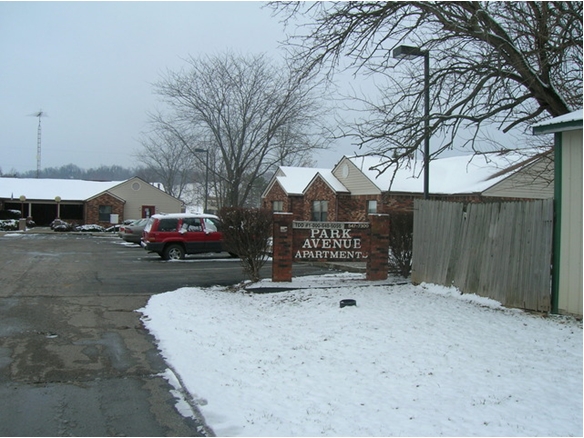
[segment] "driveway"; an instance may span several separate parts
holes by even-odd
[[[88,235],[48,233],[26,233],[16,236],[0,235],[0,398],[0,436],[204,436],[210,434],[196,411],[193,418],[184,417],[176,411],[172,388],[160,374],[168,368],[151,337],[143,327],[137,310],[146,304],[151,295],[188,286],[232,285],[244,279],[239,261],[226,255],[192,257],[182,262],[165,262],[136,246],[125,245],[117,236],[100,237]],[[294,275],[323,273],[320,268],[299,265]],[[266,265],[264,275],[269,277],[271,267]]]

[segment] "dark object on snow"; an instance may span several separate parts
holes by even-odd
[[[342,308],[346,306],[356,306],[356,300],[352,299],[344,299],[340,301],[340,307]]]
[[[20,219],[21,217],[21,212],[18,210],[0,210],[0,220],[16,219]]]
[[[60,232],[67,232],[72,231],[73,227],[73,225],[59,219],[55,219],[50,225],[50,227],[53,231]]]
[[[74,231],[79,232],[105,232],[106,230],[105,228],[99,225],[95,224],[89,224],[85,225],[80,225],[73,227]]]
[[[19,226],[19,221],[15,219],[9,219],[5,220],[0,220],[0,231],[14,231],[18,230]]]

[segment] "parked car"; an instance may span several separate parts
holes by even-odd
[[[148,221],[145,227],[142,238],[142,245],[145,250],[159,254],[164,260],[179,260],[184,258],[186,254],[210,253],[214,252],[218,253],[223,251],[223,236],[221,232],[221,222],[217,216],[206,214],[185,214],[153,215]]]
[[[143,232],[146,225],[148,221],[148,217],[144,219],[138,220],[129,225],[125,225],[120,233],[122,239],[128,242],[140,244]]]
[[[118,235],[121,239],[123,236],[124,230],[126,226],[132,225],[134,223],[138,221],[138,219],[126,219],[128,220],[124,220],[122,224],[120,224],[117,231],[118,231]]]

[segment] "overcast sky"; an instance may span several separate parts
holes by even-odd
[[[263,2],[2,2],[0,6],[0,160],[2,172],[35,170],[37,165],[37,135],[38,119],[33,116],[42,109],[48,116],[42,118],[42,167],[56,167],[71,163],[86,168],[117,164],[130,168],[137,164],[132,154],[140,148],[138,140],[140,133],[146,130],[147,112],[157,108],[157,98],[152,92],[152,85],[166,69],[177,70],[185,64],[183,59],[190,55],[214,54],[230,50],[245,53],[270,53],[276,58],[283,56],[278,47],[284,36],[284,29]],[[344,153],[350,154],[354,151],[348,148],[319,159],[318,166],[332,167]]]

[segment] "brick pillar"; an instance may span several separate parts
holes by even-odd
[[[370,223],[370,249],[369,256],[367,260],[367,266],[366,279],[370,281],[385,280],[388,276],[388,263],[389,241],[389,216],[384,214],[372,214],[367,216]]]
[[[272,281],[277,282],[290,282],[292,279],[292,260],[293,228],[292,230],[293,216],[291,213],[274,213],[273,218],[273,252],[272,275]]]

